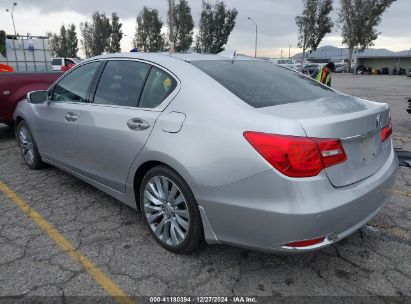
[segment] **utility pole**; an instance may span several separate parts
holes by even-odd
[[[174,5],[174,1],[172,0],[168,0],[169,10],[169,31],[170,49],[170,53],[174,53],[175,52],[174,37],[174,28],[173,21],[174,11],[173,13]]]
[[[11,16],[14,30],[14,33],[17,39],[17,34],[15,25],[14,16],[14,9],[16,5],[17,7],[17,2],[14,2],[11,11],[8,9],[6,9],[6,12],[9,12]]]
[[[248,17],[248,21],[249,20],[254,23],[255,27],[255,58],[257,58],[257,51],[258,35],[258,26],[256,22],[250,17]]]
[[[288,57],[290,60],[291,56],[291,45],[289,45],[289,57]]]
[[[17,41],[17,34],[14,19],[14,9],[17,5],[17,2],[14,2],[13,5],[11,12],[10,11],[9,9],[6,9],[6,12],[9,12],[11,16],[14,30],[15,37],[14,38],[12,41],[13,41],[13,47],[15,56],[15,60],[17,69],[17,71],[19,71],[19,67],[17,59],[17,52],[15,42],[16,39]]]
[[[281,49],[281,60],[283,57],[283,49]]]

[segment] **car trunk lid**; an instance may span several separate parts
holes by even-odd
[[[389,109],[387,104],[372,102],[344,95],[337,94],[330,97],[263,108],[259,110],[284,118],[297,120],[304,129],[308,137],[340,139],[348,159],[345,162],[325,169],[331,183],[336,187],[341,187],[355,183],[376,173],[384,164],[388,158],[392,149],[390,138],[382,143],[381,136],[381,129],[389,123]]]

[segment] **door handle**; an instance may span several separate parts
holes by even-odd
[[[70,112],[65,115],[65,120],[68,122],[73,122],[77,120],[78,118],[78,116],[74,113]]]
[[[147,121],[137,118],[133,118],[129,120],[128,119],[127,124],[128,128],[132,130],[139,131],[148,129],[150,126],[150,125]]]

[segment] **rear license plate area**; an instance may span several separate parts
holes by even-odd
[[[377,144],[375,136],[370,136],[360,140],[359,145],[359,156],[361,161],[365,163],[368,163],[378,156],[378,151],[378,144]]]

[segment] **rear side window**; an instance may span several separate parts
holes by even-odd
[[[217,81],[249,105],[257,108],[266,107],[290,103],[308,100],[313,100],[337,94],[327,87],[320,84],[312,79],[301,74],[276,65],[269,62],[252,60],[222,61],[217,60],[215,61],[196,61],[190,62],[194,65]]]
[[[108,61],[99,82],[94,99],[94,103],[99,104],[133,107],[137,107],[139,99],[141,94],[148,74],[150,70],[150,65],[134,61]]]
[[[152,67],[143,92],[140,102],[139,107],[144,108],[154,108],[161,104],[170,94],[176,87],[177,84],[175,79],[165,72],[155,67]]]
[[[62,63],[62,59],[52,59],[52,65],[61,65]]]
[[[73,71],[63,78],[60,82],[56,84],[53,91],[52,100],[59,101],[63,101],[84,102],[86,98],[88,89],[92,79],[96,71],[99,66],[100,62],[93,62],[81,66]]]

